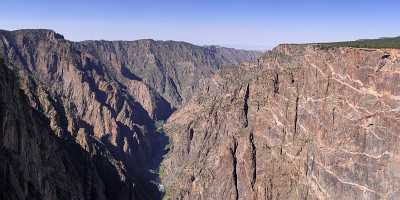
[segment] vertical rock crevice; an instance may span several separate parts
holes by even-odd
[[[299,99],[299,95],[297,95],[296,99],[295,108],[295,112],[294,123],[294,127],[293,142],[297,134],[298,122],[298,109]]]
[[[187,148],[186,150],[188,155],[190,153],[192,140],[193,140],[194,133],[194,129],[193,128],[189,128],[188,138],[187,143]]]
[[[238,180],[237,169],[237,159],[236,155],[237,149],[238,144],[236,138],[233,138],[233,147],[231,147],[230,151],[232,158],[232,173],[234,184],[236,196],[236,198],[234,199],[238,200],[239,198]]]
[[[252,174],[251,185],[253,192],[254,190],[254,186],[256,182],[257,174],[256,167],[257,169],[256,152],[256,147],[254,139],[254,134],[255,133],[251,132],[249,138],[249,140],[251,148],[251,166]]]
[[[275,73],[273,80],[274,95],[279,94],[279,74],[277,73]],[[292,79],[294,83],[294,79],[292,77]]]
[[[247,84],[247,86],[244,99],[244,105],[243,107],[245,120],[244,125],[245,128],[248,127],[248,122],[249,124],[248,117],[249,106],[248,103],[250,90],[249,86],[250,88],[250,84]]]

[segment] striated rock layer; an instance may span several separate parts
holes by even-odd
[[[380,50],[344,48],[322,49],[309,45],[281,45],[272,51],[268,52],[257,62],[228,67],[203,83],[200,91],[184,106],[170,117],[165,128],[172,142],[167,159],[163,161],[162,169],[163,173],[162,181],[166,186],[166,199],[350,199],[400,199],[400,193],[400,137],[400,50],[384,49]]]
[[[80,146],[60,139],[53,134],[49,125],[49,121],[44,114],[32,108],[29,104],[28,99],[19,87],[15,73],[0,62],[0,124],[2,125],[0,131],[0,156],[1,160],[0,167],[0,199],[8,200],[23,199],[106,199],[106,187],[110,187],[112,183],[108,182],[101,178],[101,168],[106,166],[113,162],[112,158],[106,161],[95,161],[97,158],[91,158],[87,152],[83,150]],[[109,181],[114,180],[114,184],[123,187],[117,175]]]
[[[1,141],[1,148],[6,148],[5,156],[14,151],[19,152],[8,159],[11,164],[0,164],[3,178],[1,195],[6,199],[24,199],[34,193],[38,199],[160,199],[162,194],[162,187],[158,182],[158,168],[169,139],[155,126],[157,122],[164,120],[178,107],[188,99],[197,87],[200,79],[210,76],[224,64],[233,64],[248,60],[254,60],[258,53],[215,47],[199,47],[183,42],[143,40],[129,42],[121,41],[98,41],[72,42],[64,39],[61,35],[49,30],[20,30],[18,31],[0,31],[0,55],[18,76],[18,84],[12,87],[22,89],[21,99],[16,102],[7,99],[14,94],[1,94],[7,109],[1,111],[3,125]],[[13,102],[24,107],[12,109]],[[12,118],[7,117],[9,112],[14,113]],[[8,84],[1,88],[6,92]],[[73,146],[73,150],[69,151],[68,145]],[[42,177],[55,179],[50,181]],[[30,141],[29,136],[35,137]]]

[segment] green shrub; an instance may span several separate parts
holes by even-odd
[[[161,133],[163,133],[164,132],[163,127],[165,122],[163,121],[165,120],[159,120],[155,122],[155,124],[156,132]]]
[[[389,48],[400,49],[400,37],[393,37],[395,38],[390,38],[370,39],[363,40],[349,41],[342,42],[324,43],[320,43],[316,44],[319,48],[325,49],[337,47],[344,47],[365,48],[376,48],[374,49]]]

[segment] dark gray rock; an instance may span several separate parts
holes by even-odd
[[[56,181],[51,188],[35,183],[42,181],[41,176],[15,175],[16,171],[10,171],[10,166],[19,168],[18,173],[25,173],[28,168],[34,170],[45,170],[53,165],[68,168],[82,164],[80,159],[64,164],[58,159],[51,159],[44,164],[30,165],[30,160],[23,160],[17,163],[4,165],[4,181],[0,184],[7,185],[20,177],[36,182],[29,188],[41,198],[54,199],[62,198],[54,195],[59,193],[67,199],[101,199],[100,197],[107,199],[160,199],[162,194],[159,190],[158,168],[169,139],[162,133],[162,129],[157,130],[155,124],[168,118],[171,113],[188,99],[198,86],[200,80],[212,75],[224,64],[234,64],[242,61],[253,60],[258,53],[254,52],[212,47],[199,47],[183,42],[143,40],[129,42],[121,41],[110,42],[102,41],[71,42],[51,30],[21,30],[17,31],[0,31],[0,55],[19,77],[19,83],[15,87],[22,90],[26,99],[25,106],[33,112],[42,114],[40,118],[35,116],[24,120],[26,110],[15,110],[15,120],[45,129],[45,135],[53,134],[52,138],[74,145],[75,150],[64,153],[72,159],[81,154],[89,167],[82,169],[86,173],[93,173],[92,178],[85,178],[80,174],[63,174],[64,178]],[[1,191],[4,198],[12,198],[14,194],[19,195],[17,199],[23,199],[33,193],[26,192],[27,186],[19,188],[14,184]],[[36,145],[39,141],[34,140],[21,143],[16,135],[10,142],[2,137],[1,141],[6,148],[25,148],[24,145]],[[70,147],[61,144],[47,151],[31,151],[32,154],[38,153],[48,156],[56,147],[61,149]],[[12,129],[17,129],[20,124],[13,124],[3,133],[14,137]],[[84,182],[99,179],[93,187]],[[5,103],[14,103],[6,100],[8,96],[2,93]],[[66,188],[65,192],[57,191],[55,187]],[[70,189],[70,187],[81,184],[82,188]],[[22,197],[20,191],[7,193],[12,190],[24,190]],[[94,192],[101,196],[85,195]],[[74,179],[75,182],[69,182],[64,179]],[[30,159],[38,160],[37,154]],[[39,134],[44,131],[37,130],[34,134]],[[6,110],[1,114],[6,116]]]

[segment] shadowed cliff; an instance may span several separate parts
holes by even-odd
[[[77,144],[93,161],[99,175],[108,186],[105,195],[106,199],[160,199],[164,188],[159,182],[159,165],[168,148],[168,138],[156,125],[167,119],[171,113],[187,101],[198,86],[199,81],[214,74],[222,65],[254,60],[258,54],[257,52],[244,51],[215,47],[201,47],[182,42],[145,40],[133,41],[95,41],[73,42],[67,40],[61,35],[49,30],[20,30],[16,31],[0,31],[0,54],[19,77],[19,87],[26,98],[27,105],[47,119],[47,124],[55,137],[68,143]],[[73,154],[79,154],[78,150],[74,150]],[[84,199],[93,199],[91,196]]]

